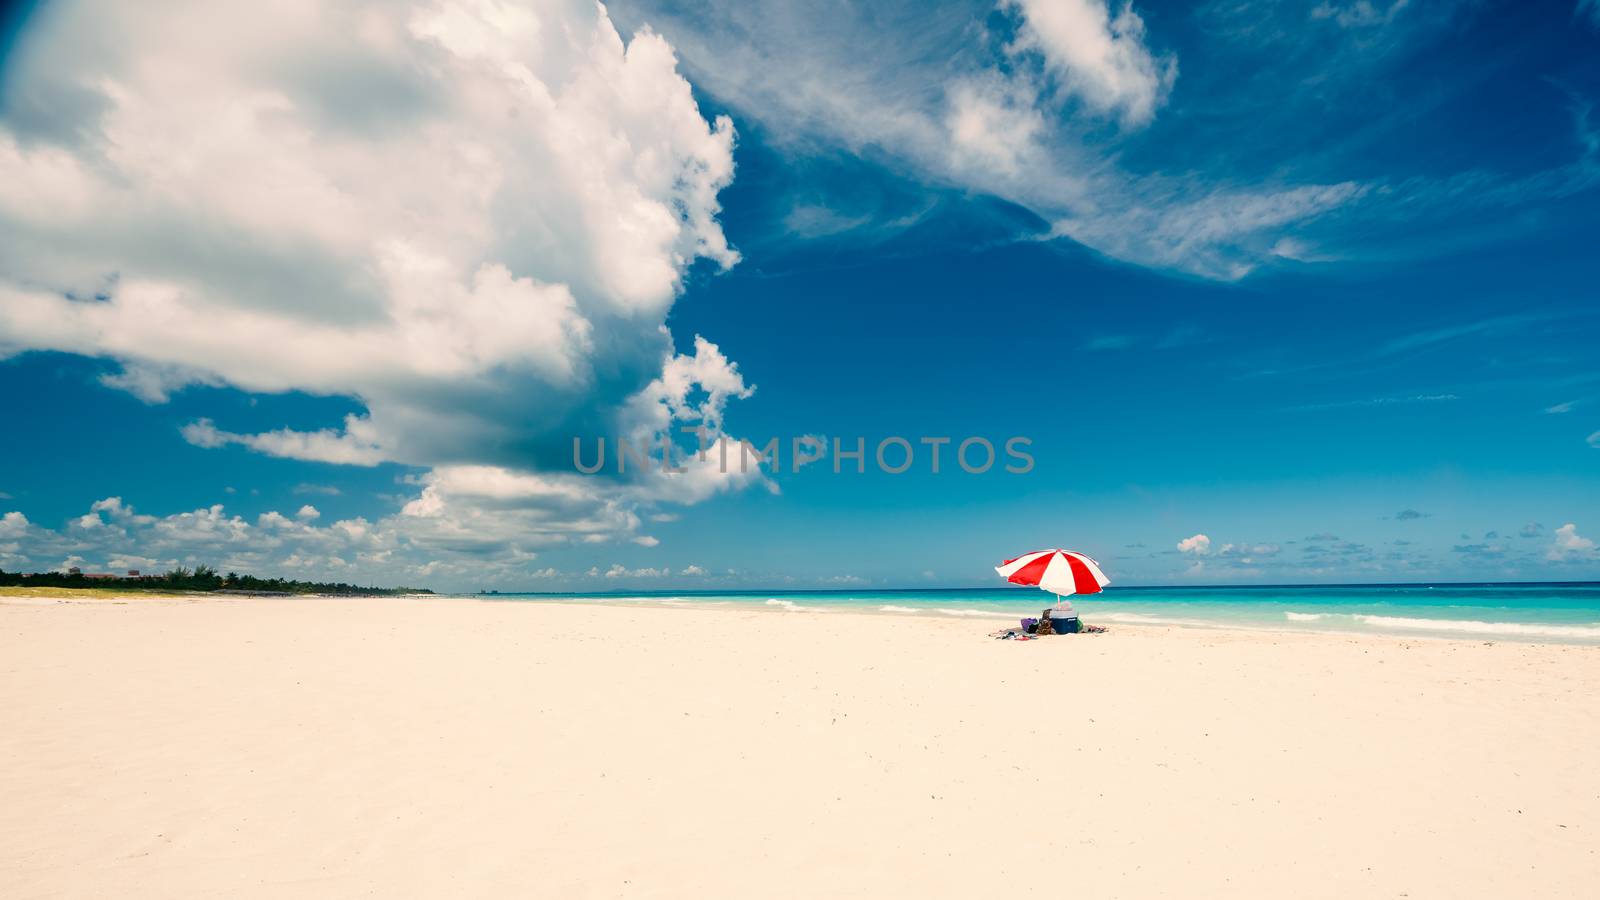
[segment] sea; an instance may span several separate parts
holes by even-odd
[[[1110,587],[1097,595],[1072,598],[1080,617],[1088,624],[1299,631],[1600,645],[1600,582],[1577,583],[1477,583],[1261,586]],[[956,617],[1000,626],[1037,613],[1054,602],[1054,597],[1031,588],[1007,587],[982,589],[576,593],[487,593],[472,597],[513,602],[573,602],[719,608],[748,607],[799,615],[849,612],[901,617]]]

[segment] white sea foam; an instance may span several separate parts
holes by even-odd
[[[974,609],[936,609],[940,614],[963,617],[1011,618],[1011,614],[1005,611]]]
[[[886,605],[878,608],[879,612],[908,613],[915,613],[919,611],[910,607],[891,605]]]
[[[1509,635],[1543,637],[1578,638],[1600,640],[1600,625],[1561,625],[1493,622],[1474,620],[1447,620],[1369,615],[1353,615],[1356,621],[1379,628],[1496,635]]]
[[[1316,621],[1323,619],[1326,615],[1318,613],[1302,613],[1290,611],[1284,613],[1288,620],[1301,622]]]
[[[798,605],[795,601],[774,598],[770,598],[765,601],[765,605],[781,607],[787,611],[796,612],[803,612],[826,613],[832,611],[818,607]]]

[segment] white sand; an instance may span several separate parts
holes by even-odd
[[[989,622],[877,616],[389,599],[43,603],[0,600],[0,896],[31,897],[749,897],[894,896],[1595,897],[1600,878],[1600,654],[1593,648],[1118,627],[1115,633],[1019,643],[988,640]]]

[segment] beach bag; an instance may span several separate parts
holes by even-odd
[[[1052,621],[1048,616],[1040,619],[1035,634],[1040,635],[1052,635],[1055,633],[1053,629]]]

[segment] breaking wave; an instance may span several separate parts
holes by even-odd
[[[1512,635],[1536,637],[1580,638],[1600,641],[1600,625],[1562,625],[1495,622],[1472,620],[1448,620],[1368,615],[1353,615],[1357,622],[1381,628],[1494,635]]]
[[[779,607],[787,611],[796,612],[803,612],[826,613],[832,611],[823,608],[812,606],[804,606],[790,600],[770,598],[765,601],[765,605]]]

